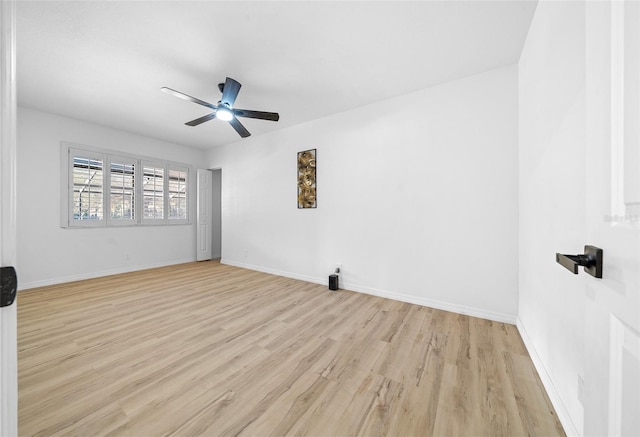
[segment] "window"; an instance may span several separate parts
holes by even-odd
[[[164,191],[164,167],[159,164],[151,164],[143,163],[142,189],[143,191],[143,220],[149,223],[154,220],[164,220],[165,202]]]
[[[189,184],[189,167],[169,162],[147,160],[142,158],[131,156],[112,155],[107,151],[75,148],[63,142],[62,148],[65,157],[63,173],[67,181],[64,186],[62,223],[63,227],[127,226],[153,224],[188,224]]]
[[[185,168],[173,167],[169,167],[169,191],[168,195],[169,199],[168,212],[168,218],[170,221],[187,220],[187,178],[188,170]]]
[[[110,181],[109,204],[109,214],[110,224],[135,224],[136,215],[135,210],[136,169],[137,165],[135,160],[127,158],[116,157],[112,157],[110,161]]]
[[[103,184],[104,162],[103,156],[77,151],[79,152],[73,154],[72,163],[70,195],[71,193],[72,215],[74,221],[85,222],[90,221],[98,223],[104,220],[104,207]]]

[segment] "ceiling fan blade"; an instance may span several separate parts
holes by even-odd
[[[242,117],[258,119],[273,121],[279,121],[279,113],[259,111],[240,109],[234,109],[233,111],[234,115],[238,117]]]
[[[193,127],[215,118],[216,114],[217,113],[213,112],[197,119],[187,122],[185,124]]]
[[[239,120],[235,118],[234,118],[228,122],[231,124],[231,125],[242,138],[245,138],[251,135],[249,131],[245,128]]]
[[[217,106],[191,96],[185,94],[167,87],[164,87],[160,90],[179,98],[190,101],[197,104],[213,109],[217,109]]]
[[[238,94],[241,87],[240,83],[231,78],[227,77],[224,85],[223,92],[221,100],[221,103],[228,105],[231,109],[236,99]]]

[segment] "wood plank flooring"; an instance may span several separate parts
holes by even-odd
[[[531,361],[514,326],[342,290],[332,292],[323,286],[208,262],[181,265],[23,291],[18,295],[19,393],[19,435],[24,436],[219,436],[356,436],[555,436],[564,434]]]

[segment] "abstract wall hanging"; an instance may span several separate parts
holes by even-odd
[[[306,150],[307,151],[298,152],[297,157],[298,176],[297,180],[298,188],[298,208],[316,208],[317,204],[316,191],[316,149]]]

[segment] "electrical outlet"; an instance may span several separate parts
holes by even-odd
[[[130,255],[128,252],[124,254],[124,259],[125,261],[129,261],[130,259]]]
[[[584,405],[584,379],[582,375],[578,374],[578,399],[580,403]]]
[[[248,251],[246,248],[243,252],[244,257],[247,258],[248,256]]]

